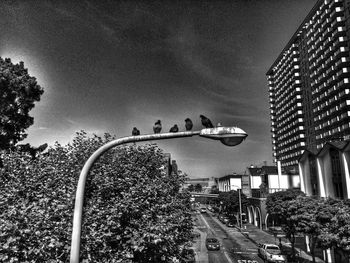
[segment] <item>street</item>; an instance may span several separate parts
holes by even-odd
[[[238,229],[234,228],[229,228],[224,225],[216,218],[211,216],[210,212],[195,215],[197,216],[196,225],[197,230],[205,234],[204,237],[209,236],[216,237],[220,242],[221,247],[219,251],[209,251],[204,247],[204,252],[202,245],[202,250],[196,253],[200,253],[198,262],[206,262],[213,263],[217,262],[240,263],[251,263],[264,262],[257,256],[257,247],[253,242],[246,238],[240,233]],[[202,239],[201,242],[205,242]]]

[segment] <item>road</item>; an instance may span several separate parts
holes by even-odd
[[[219,262],[228,263],[262,263],[263,261],[258,257],[257,252],[257,248],[255,244],[240,233],[238,229],[234,228],[229,228],[222,224],[218,219],[211,216],[208,211],[208,213],[203,213],[195,215],[197,219],[196,221],[197,229],[205,234],[204,236],[215,236],[220,242],[222,248],[218,251],[208,251],[204,247],[205,251],[201,251],[200,263],[204,262],[215,263]],[[205,258],[205,252],[208,260],[202,260]]]

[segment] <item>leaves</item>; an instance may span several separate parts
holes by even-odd
[[[24,130],[33,124],[33,117],[29,116],[29,111],[34,107],[34,103],[40,100],[40,96],[43,94],[43,90],[37,83],[35,78],[30,76],[22,61],[20,64],[13,64],[10,59],[2,59],[0,56],[0,149],[7,149],[14,145],[19,141],[23,140],[27,135]]]
[[[86,262],[157,262],[162,258],[167,262],[172,257],[181,258],[182,246],[191,239],[192,223],[189,211],[190,205],[190,194],[177,191],[184,181],[184,176],[176,174],[166,175],[164,169],[164,157],[162,151],[154,145],[133,145],[113,149],[105,154],[94,164],[86,185],[84,215],[82,230],[81,261]],[[65,262],[69,260],[73,212],[75,192],[80,172],[87,158],[98,148],[114,138],[107,133],[103,138],[96,136],[89,138],[85,132],[81,130],[69,145],[63,146],[58,143],[51,147],[45,155],[41,155],[34,161],[28,156],[19,152],[2,152],[4,166],[0,171],[0,234],[0,261],[5,262]]]

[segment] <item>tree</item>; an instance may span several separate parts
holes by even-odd
[[[0,149],[8,149],[20,141],[26,138],[27,134],[25,132],[26,129],[33,124],[34,120],[29,114],[29,111],[35,106],[35,102],[40,100],[40,96],[43,94],[43,90],[37,83],[36,78],[29,75],[27,70],[24,66],[23,61],[18,64],[13,64],[9,58],[3,59],[0,56]]]
[[[197,192],[202,192],[202,185],[198,183],[198,185],[197,183],[194,187],[194,191]]]
[[[220,204],[222,205],[222,212],[232,217],[234,216],[234,213],[238,213],[239,211],[239,192],[233,190],[229,192],[220,192],[217,199]],[[242,208],[246,207],[248,206],[249,202],[247,198],[244,194],[241,194],[241,198]]]
[[[322,237],[329,229],[330,224],[333,217],[336,211],[335,201],[334,203],[332,200],[320,199],[304,196],[298,196],[296,200],[289,202],[294,202],[297,207],[297,213],[294,218],[298,221],[297,228],[298,232],[308,236],[310,241],[310,250],[314,263],[315,261],[315,250],[317,243],[318,245],[322,244]],[[323,242],[323,248],[327,248],[325,242]]]
[[[270,215],[278,217],[282,223],[282,228],[290,242],[292,246],[292,256],[294,259],[295,255],[294,251],[295,245],[295,236],[297,232],[297,227],[298,221],[296,217],[298,213],[298,204],[293,201],[299,196],[306,196],[301,190],[287,189],[289,190],[277,192],[267,195],[266,206],[267,211]]]
[[[193,192],[194,191],[194,187],[191,183],[188,187],[188,191]]]
[[[342,200],[338,205],[337,210],[334,217],[332,219],[331,231],[332,235],[334,238],[332,240],[335,247],[339,248],[342,255],[347,261],[348,262],[349,261],[350,249],[350,204],[349,200]]]
[[[181,262],[186,254],[184,249],[192,234],[192,224],[190,210],[190,195],[186,192],[180,192],[179,190],[185,179],[177,174],[166,175],[164,168],[164,159],[162,151],[154,145],[130,145],[116,148],[106,153],[94,164],[89,176],[86,187],[81,253],[81,262],[168,262],[176,258]],[[85,132],[79,132],[71,144],[64,146],[57,144],[49,149],[45,155],[40,155],[33,161],[30,156],[17,151],[3,152],[4,166],[0,171],[0,262],[67,262],[69,258],[74,200],[79,173],[88,157],[100,146],[114,138],[107,134],[102,138],[95,136],[89,139]]]
[[[211,187],[210,194],[219,194],[219,190],[217,186],[215,185],[214,185]]]

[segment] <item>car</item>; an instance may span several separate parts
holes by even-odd
[[[235,223],[231,221],[229,221],[225,224],[229,227],[234,227],[235,225]]]
[[[206,208],[204,207],[203,206],[200,210],[201,213],[206,213]]]
[[[220,250],[220,244],[217,238],[213,237],[207,237],[205,241],[206,247],[209,250]]]
[[[224,215],[222,222],[226,224],[229,220],[230,221],[229,217],[225,216]]]
[[[287,263],[287,259],[285,255],[282,255],[281,251],[278,245],[272,244],[259,244],[258,247],[258,255],[265,261],[263,262],[283,263]]]

